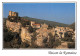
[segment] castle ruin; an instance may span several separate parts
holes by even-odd
[[[12,17],[13,16],[18,17],[18,13],[17,12],[9,11],[9,16]]]

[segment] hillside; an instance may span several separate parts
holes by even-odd
[[[66,48],[64,49],[69,48],[75,48],[75,32],[73,31],[74,30],[69,27],[73,26],[71,27],[74,28],[75,24],[69,25],[65,24],[52,21],[38,19],[34,18],[26,17],[19,17],[17,12],[9,11],[9,16],[7,18],[3,18],[3,48],[19,48],[17,49],[21,48],[19,49],[26,48],[53,48],[57,49],[57,47],[61,49],[62,48]],[[54,27],[56,26],[64,26],[62,27]],[[39,23],[41,24],[38,24]],[[44,24],[45,23],[47,24]]]
[[[40,23],[41,24],[46,23],[47,25],[54,26],[61,26],[65,27],[69,25],[61,23],[60,23],[52,21],[44,20],[34,18],[26,17],[22,17],[24,18],[31,21],[35,21],[36,23]]]
[[[75,30],[75,22],[71,24],[68,26],[74,30]]]

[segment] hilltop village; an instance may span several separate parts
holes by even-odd
[[[73,28],[67,27],[61,27],[57,26],[55,27],[51,27],[48,25],[44,23],[45,24],[36,23],[35,21],[31,21],[18,16],[18,13],[16,12],[9,11],[9,15],[4,24],[3,25],[3,38],[4,36],[3,40],[4,42],[3,47],[6,48],[47,48],[62,49],[75,48],[75,30],[71,29]]]

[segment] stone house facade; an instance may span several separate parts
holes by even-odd
[[[69,32],[73,32],[73,29],[72,29],[68,27],[56,27],[55,30],[56,35],[57,34],[59,38],[64,38],[65,37],[65,33]]]

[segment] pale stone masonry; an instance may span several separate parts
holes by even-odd
[[[31,27],[36,28],[40,28],[42,26],[39,24],[33,24],[33,26]]]
[[[35,22],[33,21],[30,22],[31,24],[32,27],[34,23],[35,25]]]
[[[67,32],[69,33],[70,32],[70,33],[73,32],[73,29],[72,29],[68,27],[56,27],[55,29],[56,35],[57,33],[59,38],[64,38],[65,36],[66,31]],[[69,32],[68,32],[68,31],[69,31]]]
[[[30,22],[32,27],[35,28],[40,28],[41,26],[41,24],[36,23],[33,21]]]
[[[9,16],[13,16],[18,17],[18,13],[16,12],[9,11]]]

